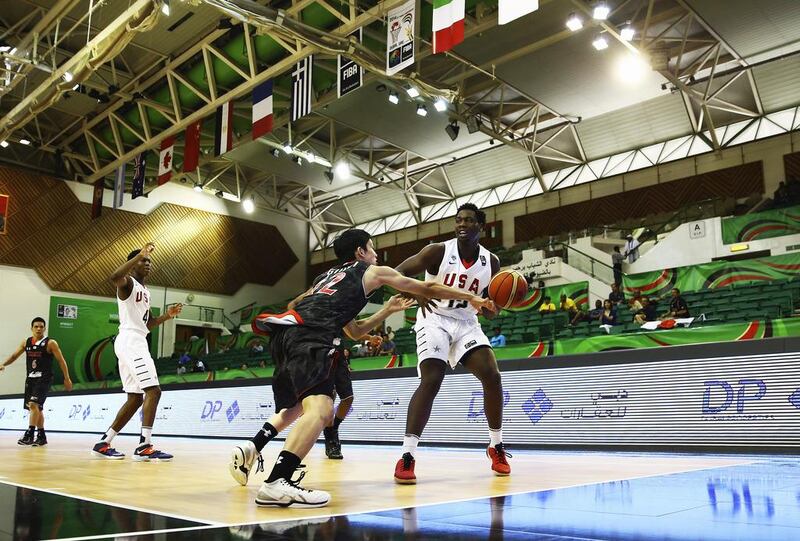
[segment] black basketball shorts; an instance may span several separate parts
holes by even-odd
[[[49,378],[27,378],[25,384],[24,409],[29,409],[29,403],[32,402],[37,403],[41,408],[44,404],[52,382]]]

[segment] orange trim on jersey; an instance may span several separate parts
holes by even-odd
[[[251,327],[254,333],[258,335],[265,336],[269,334],[269,332],[259,327],[258,323],[269,318],[279,319],[284,319],[290,316],[294,317],[296,323],[289,323],[303,326],[304,322],[300,314],[293,310],[288,310],[280,314],[262,313],[255,317],[251,324]]]
[[[462,258],[461,261],[461,262],[465,269],[468,269],[472,266],[477,262],[477,259],[472,261],[472,262],[467,263],[467,261]]]

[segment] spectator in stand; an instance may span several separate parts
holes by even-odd
[[[599,321],[601,315],[603,311],[603,304],[601,300],[596,300],[595,308],[589,311],[581,311],[577,313],[570,323],[570,325],[575,325],[582,321]]]
[[[603,309],[600,320],[600,325],[617,325],[617,313],[616,309],[614,305],[610,300],[606,299],[603,304]]]
[[[387,326],[386,329],[386,337],[387,335],[389,341],[394,341],[395,336],[395,332],[393,331],[391,326]]]
[[[180,375],[184,374],[187,372],[187,368],[185,364],[179,364],[177,370],[177,374]]]
[[[567,312],[570,318],[574,319],[579,312],[578,308],[574,300],[568,297],[563,293],[560,298],[559,310]]]
[[[377,356],[380,354],[382,339],[380,335],[376,334],[367,337],[365,344],[367,347],[368,352],[368,356]]]
[[[773,208],[779,208],[790,205],[790,197],[789,190],[785,182],[781,181],[773,195]]]
[[[266,364],[265,360],[262,359],[259,363],[259,367],[262,368],[266,368]]]
[[[203,360],[198,359],[195,364],[193,371],[194,372],[203,372],[205,371],[205,367],[203,362],[201,361]]]
[[[394,342],[389,339],[388,333],[382,334],[382,340],[380,348],[380,355],[386,355],[391,356],[396,353],[396,346]]]
[[[613,266],[614,279],[614,283],[621,286],[622,280],[622,264],[625,259],[621,252],[619,246],[613,246],[613,253],[611,254]]]
[[[545,284],[544,280],[539,280],[537,287],[538,289],[543,291],[545,288]]]
[[[500,327],[495,327],[494,330],[495,335],[490,338],[490,344],[492,348],[506,347],[506,337],[502,333]]]
[[[628,302],[628,306],[630,311],[637,313],[644,308],[640,298],[632,297]]]
[[[191,356],[187,353],[189,352],[185,352],[180,356],[179,360],[179,364],[187,364],[191,362]]]
[[[242,370],[246,370],[248,369],[248,365],[245,363],[243,363],[240,368]]]
[[[643,302],[643,307],[634,316],[634,322],[637,324],[642,325],[646,322],[651,321],[656,321],[658,318],[657,306],[656,302],[644,297]]]
[[[539,309],[539,312],[556,312],[556,305],[551,302],[551,297],[545,296]]]
[[[618,284],[614,283],[615,284],[611,284],[611,292],[608,298],[612,303],[616,307],[619,303],[624,301],[625,299],[624,295],[620,289]]]
[[[673,288],[671,291],[671,298],[669,311],[660,318],[662,320],[680,318],[686,318],[690,317],[688,305],[682,297],[678,288]]]
[[[250,356],[258,356],[264,353],[264,348],[260,341],[258,342],[251,348],[250,352]]]
[[[639,257],[639,250],[640,242],[634,238],[632,234],[628,234],[626,237],[626,243],[624,248],[624,252],[623,256],[627,258],[628,263],[634,263]]]

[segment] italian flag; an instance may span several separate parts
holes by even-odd
[[[433,0],[433,53],[435,54],[449,50],[464,40],[464,30],[465,4],[464,0]]]

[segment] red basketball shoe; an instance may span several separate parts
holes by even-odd
[[[398,461],[396,465],[394,476],[395,481],[399,484],[416,484],[416,477],[414,472],[415,460],[411,454],[411,453],[406,452]]]
[[[507,458],[513,456],[505,450],[505,448],[502,442],[493,447],[489,447],[487,450],[487,456],[491,459],[492,463],[491,468],[497,476],[506,476],[510,475],[511,471]]]

